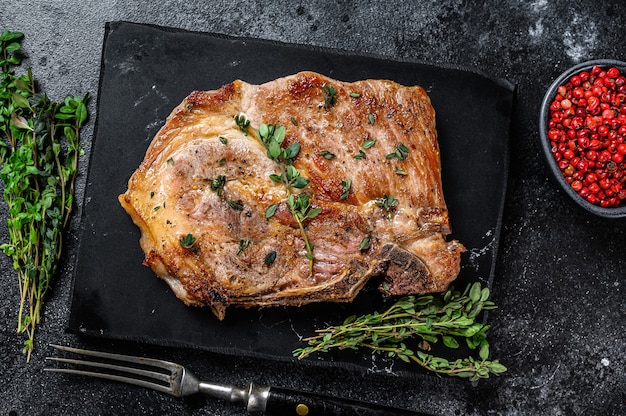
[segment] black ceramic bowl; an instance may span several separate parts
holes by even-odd
[[[566,84],[570,77],[583,71],[589,71],[596,65],[604,69],[615,67],[619,69],[622,75],[626,75],[626,62],[614,60],[592,60],[575,65],[564,72],[551,84],[545,95],[540,109],[539,126],[541,145],[546,160],[556,180],[567,194],[580,206],[590,212],[601,217],[612,218],[626,217],[626,200],[619,207],[610,207],[606,208],[591,203],[574,191],[561,172],[556,161],[551,152],[551,145],[548,135],[549,108],[552,101],[556,95],[559,86]]]

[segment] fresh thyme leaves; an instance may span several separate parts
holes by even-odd
[[[364,142],[363,141],[362,148],[365,149],[369,149],[375,145],[377,141],[376,139],[369,139]]]
[[[385,211],[389,211],[398,205],[398,200],[392,195],[390,195],[384,194],[384,196],[380,198],[376,198],[374,201],[376,205],[381,206]]]
[[[337,156],[336,155],[326,150],[323,150],[318,153],[323,157],[328,160],[333,159]]]
[[[374,114],[370,113],[369,112],[367,116],[368,124],[374,124],[376,119]]]
[[[359,160],[364,159],[368,158],[367,157],[365,153],[362,149],[359,149],[359,152],[353,156],[354,159],[358,159]]]
[[[409,174],[408,173],[405,169],[398,167],[396,167],[395,173],[399,175],[405,176]]]
[[[251,242],[249,239],[241,239],[239,242],[238,246],[238,250],[237,254],[240,254],[244,252],[248,247]]]
[[[291,122],[294,126],[298,126],[298,122],[296,118],[295,117],[291,117],[290,122],[291,120]]]
[[[67,96],[62,102],[53,102],[43,93],[36,92],[36,82],[30,69],[23,75],[16,75],[13,67],[21,63],[20,51],[23,34],[19,32],[3,31],[0,35],[0,65],[2,72],[0,79],[0,177],[4,183],[3,195],[9,209],[7,221],[9,241],[0,245],[0,249],[12,259],[14,267],[17,271],[20,290],[17,331],[26,335],[23,352],[29,362],[33,349],[36,326],[39,322],[45,296],[58,270],[62,252],[64,230],[68,224],[74,201],[74,186],[79,157],[82,153],[80,142],[80,129],[89,116],[86,105],[88,97]]]
[[[176,164],[175,163],[172,157],[170,157],[165,161],[169,164],[172,165]]]
[[[180,245],[184,248],[196,252],[198,249],[195,245],[196,241],[197,241],[195,237],[190,233],[184,237],[179,240]]]
[[[305,220],[314,218],[319,215],[322,209],[321,207],[313,208],[309,201],[309,196],[303,192],[298,194],[289,194],[287,204],[289,210],[298,224],[299,227],[304,240],[306,252],[306,257],[309,261],[309,274],[313,274],[313,262],[314,258],[313,253],[314,248],[312,244],[309,240],[303,225]]]
[[[209,185],[211,190],[215,192],[219,197],[223,196],[224,187],[226,183],[226,176],[222,175],[218,175],[215,179],[211,180]],[[239,211],[243,210],[243,205],[241,201],[236,201],[228,198],[224,198],[229,206],[233,209]]]
[[[307,219],[312,219],[319,215],[323,208],[319,207],[313,208],[310,203],[309,197],[306,193],[302,192],[303,193],[289,195],[288,200],[288,206],[291,212],[302,222]]]
[[[342,193],[340,197],[341,200],[347,199],[348,198],[352,183],[352,180],[350,179],[346,179],[348,180],[342,181]]]
[[[360,94],[356,92],[351,92],[350,91],[349,96],[353,98],[357,98],[360,97]]]
[[[236,125],[237,125],[244,136],[247,136],[247,130],[250,124],[250,122],[245,115],[246,114],[240,114],[234,117],[234,118]]]
[[[298,225],[305,244],[306,256],[309,261],[309,273],[312,274],[313,268],[313,247],[308,238],[304,225],[305,221],[316,217],[321,212],[321,208],[313,208],[310,203],[308,195],[303,191],[297,194],[292,189],[303,189],[309,184],[309,180],[301,175],[300,171],[293,166],[293,162],[300,151],[300,144],[296,142],[286,147],[282,146],[285,138],[286,130],[283,125],[261,124],[258,131],[259,137],[266,148],[267,157],[277,163],[280,168],[280,174],[270,174],[270,179],[275,183],[284,184],[287,195],[287,207]],[[268,206],[265,213],[267,220],[275,214],[277,206]]]
[[[324,85],[322,87],[324,94],[324,105],[325,109],[329,109],[336,104],[337,98],[337,93],[334,87],[330,86]]]
[[[226,145],[228,143],[228,139],[226,137],[220,136],[219,139],[222,144]]]
[[[242,202],[238,200],[238,201],[227,199],[226,201],[231,208],[237,211],[242,211],[244,207]]]
[[[374,199],[374,203],[382,208],[386,214],[386,218],[391,221],[391,211],[395,209],[398,204],[398,200],[392,195],[383,194],[383,197]]]
[[[317,330],[315,336],[303,339],[308,343],[307,347],[294,349],[293,355],[301,359],[317,352],[327,352],[332,349],[369,349],[374,354],[384,354],[389,357],[415,363],[430,371],[440,374],[468,379],[472,381],[503,373],[508,369],[497,360],[489,360],[490,348],[487,338],[488,325],[476,321],[481,311],[497,308],[489,299],[489,289],[481,287],[479,282],[468,285],[462,293],[451,288],[444,293],[433,295],[407,296],[400,299],[385,311],[359,316],[350,316],[340,325]],[[429,354],[430,346],[440,341],[447,348],[456,349],[463,340],[472,351],[477,351],[478,357],[472,356],[451,360]]]
[[[264,263],[265,265],[269,266],[275,262],[277,256],[277,252],[275,251],[271,251],[265,256]]]
[[[268,219],[274,216],[278,207],[278,204],[276,203],[269,205],[265,212],[265,218]]]
[[[361,240],[360,245],[360,250],[363,251],[364,251],[370,248],[371,244],[371,236],[368,235]]]
[[[405,160],[409,152],[409,150],[403,143],[399,142],[398,142],[396,146],[396,150],[386,155],[387,160],[388,159],[396,158],[399,160]]]
[[[216,192],[218,196],[221,196],[226,182],[226,177],[223,175],[219,175],[217,178],[213,179],[210,183],[210,189]]]

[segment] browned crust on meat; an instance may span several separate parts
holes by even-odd
[[[140,245],[146,254],[144,263],[168,283],[176,295],[188,305],[207,306],[222,320],[229,304],[245,307],[304,304],[318,301],[350,302],[373,275],[384,275],[380,290],[390,295],[444,291],[460,270],[460,253],[465,249],[459,242],[445,240],[451,229],[442,190],[435,113],[426,92],[419,86],[403,86],[389,80],[365,80],[347,84],[312,72],[303,72],[255,86],[238,80],[213,91],[194,91],[172,112],[147,149],[145,158],[129,180],[128,189],[118,200],[141,231]],[[256,131],[261,123],[286,125],[287,131],[284,145],[299,142],[302,150],[293,165],[311,182],[306,188],[315,206],[323,209],[318,217],[306,223],[308,237],[315,246],[313,274],[308,273],[308,260],[304,257],[302,236],[285,203],[284,188],[269,181],[269,174],[276,173],[276,164],[267,158]],[[333,86],[337,92],[337,103],[330,109],[324,107],[324,86]],[[208,187],[217,174],[228,178],[220,198]],[[388,212],[374,202],[385,195],[394,195],[399,205]],[[252,122],[245,136],[236,124],[234,117],[243,113]],[[180,246],[180,240],[190,232],[197,239],[192,250]],[[409,149],[404,158],[389,158],[399,142]],[[376,144],[364,151],[367,157],[357,161],[353,156],[363,149],[364,142],[375,138]],[[352,179],[352,187],[347,198],[342,199],[342,180]],[[233,210],[225,203],[227,197],[242,202],[243,210]],[[272,204],[280,204],[275,216],[267,220],[264,211]],[[264,264],[265,257],[274,250],[278,254],[275,263]],[[366,236],[372,239],[368,250],[360,250],[359,244]],[[252,247],[242,252],[237,245],[246,238]],[[333,160],[321,156],[322,149],[337,155]]]

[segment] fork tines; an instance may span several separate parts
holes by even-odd
[[[180,364],[155,359],[101,352],[50,344],[55,349],[71,353],[93,357],[94,360],[77,359],[60,357],[46,357],[46,360],[66,365],[62,367],[46,367],[43,371],[89,376],[131,384],[152,389],[177,396],[180,395],[180,389],[175,387],[180,385],[184,370]]]

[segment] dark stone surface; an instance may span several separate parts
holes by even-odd
[[[15,334],[15,318],[19,295],[16,279],[7,257],[0,257],[1,372],[0,413],[8,415],[45,414],[156,414],[237,415],[245,413],[228,404],[198,396],[182,400],[117,384],[63,377],[41,372],[51,342],[139,353],[183,362],[201,377],[222,382],[244,383],[251,380],[375,401],[446,415],[626,415],[626,303],[623,298],[625,280],[626,224],[624,220],[598,219],[575,205],[553,182],[540,154],[537,119],[543,92],[560,72],[577,62],[599,58],[626,60],[626,48],[623,37],[623,5],[621,1],[497,1],[471,2],[450,0],[414,2],[289,1],[236,2],[195,0],[152,2],[130,1],[89,2],[69,1],[4,1],[0,1],[0,28],[24,32],[28,63],[45,92],[57,100],[68,94],[92,93],[90,111],[95,115],[104,22],[122,20],[335,48],[444,65],[458,65],[477,69],[517,84],[517,99],[510,140],[510,173],[493,296],[500,309],[490,314],[492,353],[510,368],[506,374],[475,385],[447,380],[420,386],[413,380],[378,374],[361,374],[346,370],[316,368],[289,363],[220,356],[196,351],[166,349],[138,343],[86,340],[63,332],[67,322],[72,271],[77,245],[78,214],[74,217],[63,271],[48,299],[33,358],[27,366],[20,353],[22,337]],[[83,162],[78,185],[78,200],[83,196],[86,166]],[[84,131],[87,154],[94,125],[90,123]],[[1,226],[0,240],[7,241],[6,227]],[[0,203],[0,217],[6,217],[6,206]]]

